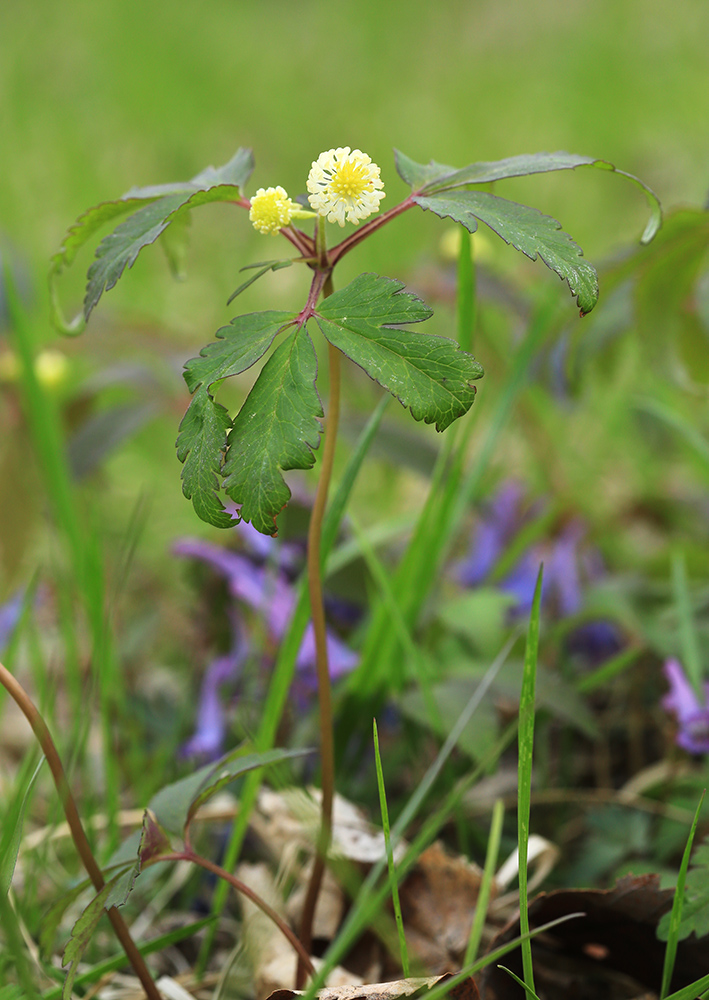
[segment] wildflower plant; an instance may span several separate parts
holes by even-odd
[[[229,302],[265,273],[296,265],[312,272],[308,297],[294,310],[269,310],[236,316],[185,366],[184,377],[192,397],[179,428],[177,454],[182,466],[182,490],[202,520],[223,529],[243,520],[268,537],[277,533],[278,516],[292,495],[282,473],[314,466],[325,417],[316,383],[320,362],[311,335],[319,330],[326,346],[329,369],[329,393],[319,478],[308,534],[307,574],[319,697],[322,798],[321,836],[302,917],[299,942],[300,982],[312,967],[309,960],[312,919],[329,842],[334,785],[334,763],[328,641],[323,606],[321,537],[337,436],[341,355],[348,357],[419,419],[443,431],[470,409],[484,368],[453,340],[418,330],[433,311],[397,279],[364,272],[343,288],[335,288],[334,273],[340,261],[366,239],[410,209],[419,208],[475,231],[481,222],[530,259],[540,259],[566,283],[583,316],[595,307],[598,296],[598,274],[557,220],[490,192],[490,184],[510,178],[583,167],[617,170],[606,161],[561,152],[517,156],[495,162],[478,162],[459,169],[432,161],[423,165],[396,151],[396,169],[411,191],[402,201],[380,212],[387,195],[379,167],[363,151],[344,146],[322,152],[303,175],[308,197],[291,198],[283,186],[260,187],[250,199],[244,192],[254,168],[251,151],[241,148],[223,168],[208,167],[187,182],[133,188],[120,198],[91,208],[75,222],[50,267],[51,300],[55,324],[69,335],[81,332],[104,292],[113,288],[143,249],[162,238],[171,268],[179,273],[190,212],[204,204],[223,202],[246,211],[253,227],[270,241],[281,235],[296,253],[245,266],[252,272],[236,289]],[[142,834],[140,863],[188,858],[235,884],[235,878],[193,854],[188,828],[198,804],[238,773],[279,759],[283,752],[260,747],[261,753],[246,759],[231,754],[154,797]],[[113,903],[125,899],[138,865],[118,891],[104,880],[83,834],[61,765],[43,721],[15,679],[0,664],[0,678],[31,721],[55,775],[79,851],[99,895],[72,952],[73,971],[104,904],[149,997],[158,993]],[[101,228],[117,223],[99,244],[89,271],[82,312],[72,322],[63,319],[56,280]],[[222,381],[246,371],[264,358],[265,362],[239,410],[232,415],[217,398]],[[617,171],[644,189],[652,214],[641,241],[650,241],[661,223],[659,203],[653,193],[634,176]],[[229,661],[220,665],[214,687],[239,666],[242,651],[235,641]],[[217,553],[204,547],[188,553],[216,565]],[[233,860],[233,840],[225,859],[225,870]],[[233,565],[218,567],[231,580]],[[242,802],[239,824],[249,813]],[[173,839],[180,834],[184,841],[176,850]],[[333,536],[329,522],[324,537]],[[281,623],[273,634],[284,635]]]

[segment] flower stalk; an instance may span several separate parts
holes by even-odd
[[[328,409],[321,469],[308,532],[307,565],[308,584],[316,652],[320,730],[322,799],[321,804],[321,821],[313,867],[301,918],[300,939],[306,952],[310,952],[313,920],[331,838],[334,791],[334,729],[326,628],[322,586],[321,532],[334,460],[339,421],[340,399],[340,352],[328,342],[328,355],[330,380]],[[302,988],[306,971],[304,964],[299,960],[296,978],[296,988]],[[323,289],[324,298],[332,293],[332,280],[329,274]]]

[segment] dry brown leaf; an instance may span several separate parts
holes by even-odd
[[[449,975],[422,978],[413,978],[377,984],[355,985],[347,985],[334,989],[326,987],[318,991],[316,995],[320,1000],[399,1000],[399,998],[411,997],[424,998],[425,992],[437,984],[448,979]],[[469,977],[450,990],[449,996],[453,996],[457,1000],[479,1000],[479,992],[473,979]],[[305,995],[305,991],[277,990],[267,1000],[293,1000],[293,998]]]
[[[570,996],[591,1000],[610,1000],[641,995],[645,989],[660,990],[665,948],[656,938],[656,928],[660,918],[672,905],[672,890],[659,890],[659,876],[651,874],[640,876],[625,876],[610,890],[560,890],[538,895],[529,905],[529,925],[533,928],[567,914],[582,912],[585,916],[559,925],[536,938],[532,943],[536,985],[540,994],[552,1000],[563,1000]],[[709,948],[707,938],[699,942],[693,937],[679,943],[672,987],[674,991],[709,973]],[[524,1000],[524,992],[506,973],[489,965],[481,975],[485,1000]],[[516,918],[489,944],[490,951],[519,935],[519,922]],[[519,949],[506,955],[503,964],[519,975],[523,975]]]
[[[482,873],[479,868],[464,858],[450,856],[437,841],[423,852],[412,870],[400,887],[400,896],[407,941],[411,957],[427,969],[440,975],[457,971],[467,944],[478,895]]]

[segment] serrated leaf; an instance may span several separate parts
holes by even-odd
[[[182,419],[176,444],[178,459],[185,464],[182,473],[182,486],[184,497],[192,500],[195,511],[202,520],[215,526],[226,528],[233,525],[233,519],[224,509],[218,495],[223,453],[226,447],[227,433],[231,425],[231,418],[223,406],[212,399],[204,385],[196,393]]]
[[[403,282],[367,273],[359,276],[345,288],[333,294],[322,302],[315,315],[323,335],[410,410],[415,419],[436,424],[437,431],[443,430],[471,407],[476,389],[470,383],[483,375],[482,366],[452,340],[399,328],[401,324],[420,322],[430,317],[433,311],[412,293],[402,291]]]
[[[236,317],[231,323],[217,330],[216,335],[218,339],[201,349],[199,357],[191,359],[185,364],[184,377],[190,392],[194,392],[201,384],[208,389],[217,381],[245,371],[258,361],[266,353],[277,334],[295,318],[293,313],[278,311],[265,311]]]
[[[322,427],[317,418],[324,414],[315,385],[318,358],[305,328],[299,328],[280,344],[267,362],[234,421],[228,437],[228,450],[224,469],[224,490],[241,508],[241,516],[263,534],[276,534],[276,517],[289,500],[291,493],[280,472],[313,467]]]
[[[105,904],[115,884],[122,878],[124,873],[120,873],[106,883],[83,911],[74,925],[71,936],[66,946],[63,956],[62,965],[68,967],[62,993],[63,1000],[71,1000],[74,980],[78,971],[78,966],[85,950],[92,937],[99,920],[104,910]]]
[[[215,762],[205,765],[192,774],[159,790],[150,800],[148,807],[157,821],[167,832],[181,835],[199,807],[229,782],[249,771],[285,760],[310,754],[310,750],[294,750],[274,749],[260,753],[244,754],[243,748],[237,748]]]
[[[111,890],[103,903],[106,910],[110,909],[113,906],[123,906],[134,887],[135,882],[141,870],[140,862],[136,861],[132,866],[128,868],[113,880]]]
[[[128,198],[155,198],[170,194],[206,189],[220,185],[232,185],[243,189],[255,167],[252,149],[240,147],[229,162],[220,167],[208,166],[189,181],[131,188],[123,197]]]
[[[253,169],[253,158],[250,150],[239,149],[229,163],[219,168],[208,167],[189,181],[131,189],[119,199],[96,206],[83,213],[69,230],[60,250],[51,258],[50,285],[53,323],[66,334],[80,333],[92,309],[105,289],[113,287],[127,266],[131,267],[142,246],[155,241],[173,222],[181,223],[190,209],[210,201],[238,199]],[[103,261],[97,261],[90,271],[83,313],[70,322],[65,321],[59,302],[56,285],[57,278],[74,260],[79,249],[105,224],[130,212],[136,213],[117,229],[122,231],[113,242],[103,241],[99,248]],[[143,215],[143,210],[160,201],[161,207]]]
[[[180,221],[183,215],[192,209],[206,203],[239,199],[240,189],[234,186],[221,185],[204,191],[199,191],[186,198],[183,193],[163,197],[144,206],[101,241],[96,251],[96,259],[89,269],[83,316],[87,320],[104,292],[114,287],[126,269],[132,267],[138,255],[143,248],[155,242],[173,222]]]
[[[217,527],[230,527],[234,523],[218,496],[222,473],[222,462],[232,421],[226,409],[214,400],[209,390],[215,382],[247,370],[266,353],[278,332],[293,318],[291,313],[268,311],[239,317],[217,331],[217,341],[204,347],[199,356],[185,363],[184,377],[191,392],[195,394],[181,422],[177,445],[178,458],[184,465],[182,477],[184,495],[191,500],[199,517]]]
[[[560,170],[589,166],[617,173],[641,188],[649,204],[651,215],[641,239],[642,244],[650,242],[662,224],[662,214],[660,202],[654,192],[637,177],[625,171],[620,170],[608,161],[564,152],[524,154],[495,161],[483,161],[458,169],[432,161],[427,165],[418,164],[395,149],[395,159],[397,171],[416,193],[425,194],[437,193],[470,184],[490,183],[498,180]]]
[[[558,221],[531,208],[485,192],[462,190],[422,197],[415,196],[414,201],[425,210],[430,210],[442,218],[449,217],[462,224],[471,232],[475,232],[478,220],[482,221],[504,240],[533,260],[539,257],[567,283],[583,315],[591,311],[598,300],[598,278],[594,267],[583,258],[583,251],[562,228]]]
[[[66,892],[62,894],[42,916],[38,942],[40,955],[45,958],[50,955],[53,949],[56,932],[67,909],[92,883],[90,878],[86,878]],[[104,879],[109,871],[113,872],[112,878],[118,878],[125,875],[134,866],[134,859],[137,855],[137,839],[136,848],[130,852],[130,857],[122,857],[120,861],[108,865],[103,871]],[[135,831],[139,836],[141,831]],[[114,857],[119,856],[117,851]]]

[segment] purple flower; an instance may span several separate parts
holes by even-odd
[[[670,686],[669,692],[662,700],[662,705],[665,710],[674,714],[678,725],[676,743],[691,754],[709,754],[709,682],[704,683],[704,704],[700,703],[696,693],[679,662],[673,658],[665,661],[664,672]]]
[[[20,591],[2,605],[0,605],[0,652],[2,652],[9,643],[20,619],[23,606],[24,596],[24,592]]]
[[[519,509],[524,494],[520,483],[510,481],[502,486],[494,497],[487,514],[478,525],[473,545],[468,555],[457,567],[457,577],[464,586],[473,586],[482,582],[490,573],[503,553],[507,545],[512,539],[520,524]]]
[[[514,598],[513,615],[527,615],[531,609],[540,564],[544,563],[542,602],[544,607],[559,617],[575,616],[582,610],[584,584],[603,575],[604,568],[598,551],[584,544],[586,528],[580,519],[576,518],[565,523],[555,536],[536,543],[524,552],[499,584],[500,589]],[[454,568],[458,579],[464,586],[476,586],[487,579],[530,515],[541,513],[541,504],[525,512],[523,490],[519,483],[511,481],[500,486],[477,527],[469,554]],[[569,646],[576,652],[583,652],[590,661],[598,661],[618,651],[622,644],[620,632],[611,621],[587,622],[569,635]]]
[[[197,716],[197,729],[184,748],[185,753],[218,756],[226,733],[226,721],[218,689],[226,682],[237,679],[249,649],[248,642],[243,636],[239,605],[246,605],[262,617],[270,637],[277,642],[285,636],[296,602],[296,594],[287,574],[295,567],[299,554],[297,546],[260,535],[250,526],[242,522],[237,529],[249,551],[237,552],[200,540],[185,538],[174,545],[175,554],[196,558],[209,565],[224,578],[230,595],[236,602],[232,611],[232,649],[230,653],[215,660],[206,671],[202,685]],[[304,707],[317,689],[313,632],[311,624],[306,631],[296,661],[296,676],[293,687],[293,697]],[[358,658],[334,633],[327,632],[327,642],[331,678],[337,679],[353,669]]]

